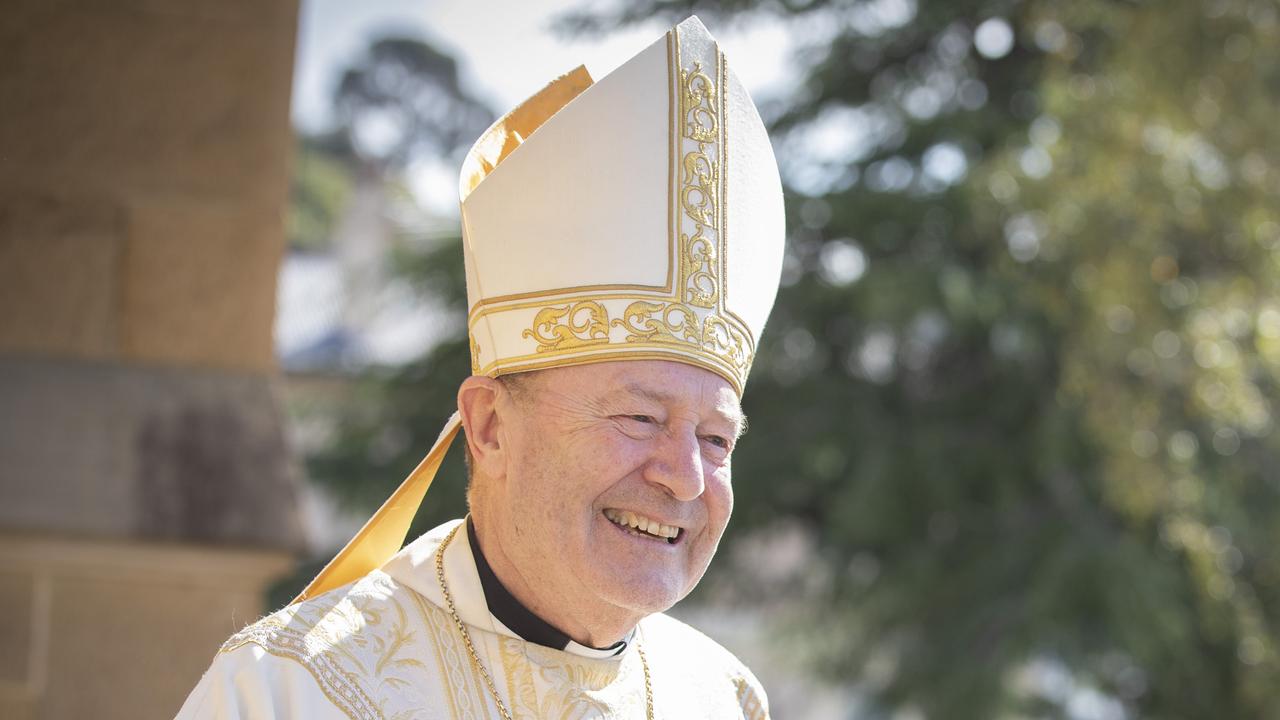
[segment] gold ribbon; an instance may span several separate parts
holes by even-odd
[[[383,565],[400,550],[403,545],[411,523],[446,454],[461,426],[460,415],[455,412],[448,420],[430,451],[399,487],[374,514],[346,546],[341,550],[290,604],[298,603],[354,581]]]

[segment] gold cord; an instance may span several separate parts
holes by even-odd
[[[483,664],[476,651],[469,632],[457,613],[453,599],[446,582],[443,567],[443,552],[466,521],[453,529],[445,538],[435,553],[435,564],[437,576],[449,614],[462,637],[472,662],[481,675],[491,696],[504,720],[514,720],[501,698],[493,680]],[[644,675],[646,699],[646,720],[654,720],[653,696],[650,672],[646,657],[642,649],[637,643],[636,650],[640,659]]]

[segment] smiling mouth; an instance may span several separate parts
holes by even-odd
[[[683,532],[682,528],[661,523],[630,511],[609,508],[602,511],[608,520],[623,530],[635,535],[649,539],[658,540],[671,544],[676,544]]]

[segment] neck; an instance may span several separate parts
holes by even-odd
[[[625,638],[634,628],[642,616],[627,609],[587,602],[584,593],[568,590],[557,592],[523,573],[503,550],[502,544],[492,531],[491,525],[473,512],[472,518],[480,550],[493,573],[507,591],[522,605],[539,618],[555,628],[578,644],[593,648],[607,648]]]

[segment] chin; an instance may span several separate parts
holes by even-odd
[[[607,585],[607,593],[602,593],[610,603],[644,615],[664,612],[688,595],[696,584],[696,580],[690,584],[687,579],[665,578],[657,578],[647,581],[633,577],[630,582],[619,583],[616,579]]]
[[[681,594],[655,593],[651,594],[638,594],[625,597],[613,598],[614,604],[643,616],[664,612],[676,604],[687,593]]]

